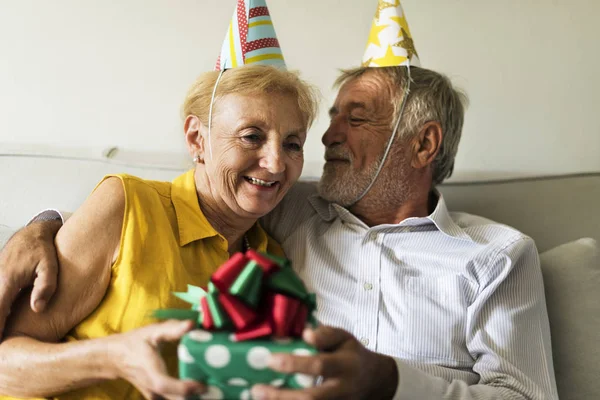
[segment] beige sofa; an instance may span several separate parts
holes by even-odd
[[[596,241],[600,241],[600,213],[596,207],[600,198],[600,174],[524,179],[494,182],[449,183],[440,188],[452,210],[470,212],[516,227],[535,239],[541,255],[552,334],[554,359],[558,387],[561,399],[574,400],[600,399],[600,277],[600,260]],[[65,210],[75,210],[102,176],[109,173],[126,172],[149,179],[170,180],[181,172],[181,167],[130,165],[100,158],[92,160],[35,156],[0,156],[0,245],[12,229],[22,225],[39,210],[50,206]]]

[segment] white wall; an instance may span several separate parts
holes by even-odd
[[[69,147],[71,154],[101,154],[101,150],[111,146],[150,154],[144,158],[151,162],[157,152],[183,154],[179,107],[189,83],[202,71],[212,68],[236,1],[230,0],[0,0],[0,152],[27,151],[27,145]],[[600,0],[402,0],[424,66],[447,73],[470,94],[471,102],[457,164],[457,177],[490,177],[592,171],[600,171],[600,120],[594,115],[599,107],[600,81],[600,46],[597,41],[600,34]],[[359,65],[377,0],[269,0],[269,6],[289,68],[302,70],[303,76],[318,85],[324,94],[321,117],[311,131],[306,153],[308,175],[319,174],[322,156],[320,137],[327,125],[326,110],[334,96],[330,89],[338,68]]]

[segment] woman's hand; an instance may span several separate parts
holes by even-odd
[[[161,343],[178,341],[184,334],[193,328],[193,321],[179,321],[171,320],[165,322],[151,325],[125,333],[107,337],[109,348],[109,356],[113,363],[117,377],[127,380],[137,388],[146,399],[155,399],[159,398],[176,399],[195,394],[205,393],[205,385],[192,380],[180,380],[169,376],[165,364],[160,355],[159,348]]]

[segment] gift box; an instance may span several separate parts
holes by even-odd
[[[208,384],[209,392],[198,398],[209,399],[250,399],[250,388],[259,383],[285,388],[304,388],[314,386],[314,377],[298,374],[284,374],[273,371],[266,366],[271,353],[289,353],[299,355],[313,355],[317,351],[301,339],[301,334],[307,324],[315,325],[313,314],[316,304],[314,294],[308,293],[303,283],[293,270],[288,260],[250,250],[245,253],[236,253],[212,275],[207,290],[189,285],[187,292],[174,294],[192,305],[191,310],[156,310],[155,316],[162,319],[191,319],[197,322],[197,329],[185,334],[178,347],[179,375],[181,379],[193,379]]]

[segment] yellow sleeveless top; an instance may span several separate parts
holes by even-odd
[[[210,276],[219,266],[229,258],[227,241],[209,223],[199,207],[193,169],[169,183],[145,180],[127,175],[114,175],[121,179],[125,190],[126,202],[119,254],[117,260],[113,266],[111,280],[105,296],[97,309],[71,331],[65,339],[69,341],[91,339],[124,332],[156,322],[148,316],[153,310],[167,308],[190,308],[188,304],[171,295],[175,291],[187,291],[187,285],[206,286]],[[130,384],[122,379],[102,383],[55,397],[57,399],[143,399],[142,395]],[[282,256],[283,252],[280,246],[256,223],[247,234],[252,248]],[[177,376],[176,346],[166,346],[163,354],[172,376]]]

